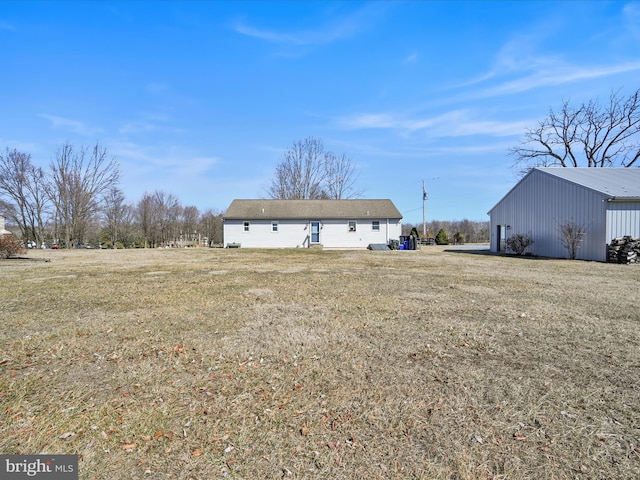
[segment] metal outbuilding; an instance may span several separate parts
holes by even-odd
[[[558,167],[553,168],[534,168],[513,187],[488,213],[490,217],[490,251],[495,252],[505,251],[505,240],[515,234],[529,235],[535,242],[527,251],[534,255],[566,259],[569,253],[562,243],[561,226],[571,222],[583,228],[584,234],[577,255],[578,259],[607,262],[607,246],[613,238],[625,236],[640,237],[640,168],[566,168]]]

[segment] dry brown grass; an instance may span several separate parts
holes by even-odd
[[[33,252],[33,261],[8,260],[0,262],[0,298],[3,326],[0,347],[0,453],[79,453],[81,479],[341,478],[350,479],[632,479],[640,476],[640,268],[636,266],[492,256],[448,251],[437,246],[414,252],[195,250]]]

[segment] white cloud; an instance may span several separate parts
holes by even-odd
[[[0,30],[2,30],[13,31],[13,32],[17,31],[17,28],[13,25],[8,22],[1,20],[0,21]]]
[[[377,114],[365,114],[342,118],[338,120],[338,124],[345,129],[384,129],[397,130],[407,134],[417,131],[424,131],[430,137],[457,137],[477,135],[485,135],[497,137],[520,135],[524,131],[525,123],[521,121],[507,122],[496,120],[479,119],[473,111],[462,109],[448,112],[433,117],[415,118],[409,118],[391,113]]]
[[[211,156],[201,156],[188,151],[181,147],[163,146],[155,147],[143,146],[130,142],[111,142],[111,151],[119,160],[134,165],[136,169],[151,171],[155,169],[161,169],[170,180],[174,178],[172,173],[167,174],[168,171],[180,176],[190,176],[199,175],[208,171],[221,160],[217,157]]]
[[[51,122],[52,128],[66,130],[73,133],[85,136],[93,136],[103,132],[104,130],[97,127],[91,127],[81,121],[58,116],[46,114],[38,114],[38,116]]]
[[[168,92],[169,88],[167,85],[160,83],[150,83],[146,85],[146,88],[149,93],[156,94],[160,94]]]
[[[559,35],[563,35],[565,24],[560,20],[547,23],[537,23],[527,32],[518,33],[502,45],[496,54],[488,71],[456,85],[456,88],[465,88],[478,85],[479,90],[463,93],[463,98],[486,98],[520,93],[535,89],[547,87],[555,87],[582,81],[610,77],[640,70],[640,60],[619,61],[608,64],[580,64],[575,61],[569,61],[562,55],[556,53],[540,54],[539,50],[545,42],[552,42]],[[628,28],[633,34],[640,35],[640,7],[636,4],[627,4],[622,10]],[[607,58],[615,58],[612,51]],[[626,35],[626,44],[632,43]],[[599,54],[595,54],[594,58],[600,58]]]
[[[234,26],[235,31],[240,34],[263,40],[272,43],[302,46],[303,45],[321,45],[330,43],[354,36],[367,28],[372,21],[376,18],[381,11],[380,5],[369,4],[345,16],[335,18],[311,29],[291,31],[279,31],[272,29],[256,27],[243,22],[237,22]]]
[[[417,62],[418,58],[418,54],[415,52],[414,52],[405,57],[402,63],[405,64],[412,64]]]
[[[510,94],[521,93],[532,89],[552,86],[556,86],[586,80],[612,76],[636,71],[640,71],[640,61],[622,63],[609,65],[603,65],[591,67],[582,67],[567,65],[559,66],[553,69],[541,69],[529,75],[512,80],[506,81],[496,86],[487,88],[478,92],[474,97],[490,97]]]
[[[629,3],[624,6],[622,10],[623,15],[625,23],[631,34],[636,38],[640,37],[640,4],[636,3]]]

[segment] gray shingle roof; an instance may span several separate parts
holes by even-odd
[[[231,204],[223,216],[224,219],[248,220],[261,218],[273,220],[278,219],[351,219],[360,218],[401,219],[402,215],[390,199],[372,199],[366,200],[362,199],[344,200],[283,200],[261,199],[235,199]]]
[[[580,185],[605,194],[618,199],[640,199],[640,168],[577,168],[548,167],[537,169],[541,171]]]

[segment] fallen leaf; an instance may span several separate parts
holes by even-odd
[[[74,432],[66,432],[59,436],[59,439],[67,440],[68,439],[76,435],[75,434]]]
[[[308,434],[308,427],[304,426],[303,425],[300,431],[300,432],[302,436],[307,436]]]
[[[199,456],[203,455],[204,451],[198,448],[196,448],[192,451],[192,455],[195,456]]]
[[[126,452],[130,452],[134,451],[137,447],[137,444],[135,443],[130,443],[122,446],[122,447]]]

